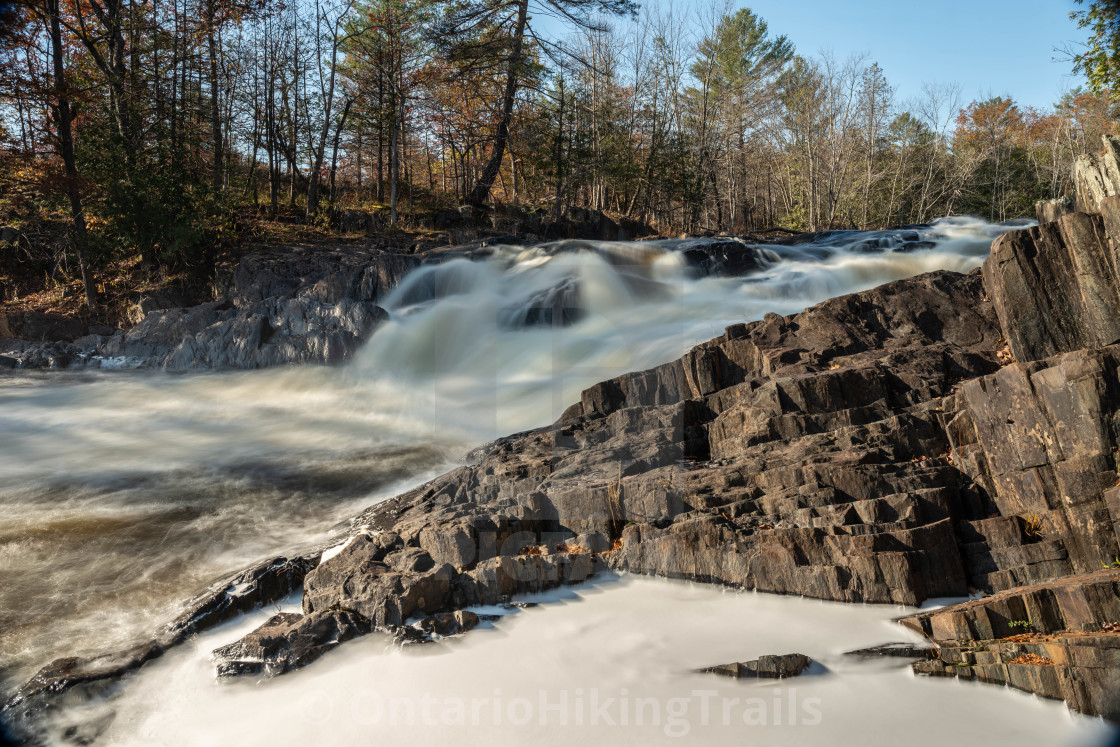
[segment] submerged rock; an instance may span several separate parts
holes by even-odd
[[[868,658],[897,658],[918,660],[931,658],[936,650],[934,647],[917,644],[900,642],[884,644],[872,647],[845,652],[845,656],[852,656]]]

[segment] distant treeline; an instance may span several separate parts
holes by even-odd
[[[999,220],[1030,214],[1034,201],[1066,193],[1070,164],[1118,124],[1109,89],[1111,73],[1085,54],[1073,62],[1100,73],[1043,112],[1002,97],[965,103],[954,86],[927,85],[920,99],[901,101],[871,56],[843,60],[803,54],[748,9],[690,3],[639,8],[628,0],[26,0],[8,15],[0,63],[0,213],[8,224],[58,212],[70,222],[72,246],[86,272],[124,254],[159,265],[194,261],[220,240],[238,209],[323,220],[340,208],[384,211],[393,226],[430,207],[455,203],[527,203],[560,214],[569,206],[594,208],[651,223],[667,231],[743,231],[775,226],[811,230],[923,222],[942,215],[969,213]],[[1112,3],[1093,3],[1079,14],[1099,43],[1116,27]],[[1109,48],[1098,43],[1092,50],[1109,62]]]

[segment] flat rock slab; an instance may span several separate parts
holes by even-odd
[[[920,644],[897,642],[884,644],[872,647],[845,652],[844,656],[852,656],[868,658],[895,658],[913,660],[921,660],[931,658],[936,650],[934,647]]]

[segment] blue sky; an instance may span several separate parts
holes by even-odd
[[[768,22],[772,33],[786,34],[806,56],[830,48],[838,59],[865,52],[883,68],[900,101],[920,95],[922,82],[961,84],[962,104],[992,95],[1009,95],[1022,104],[1049,108],[1059,97],[1061,91],[1084,82],[1071,76],[1070,63],[1060,60],[1054,49],[1066,42],[1084,40],[1085,35],[1068,17],[1069,11],[1079,7],[1071,0],[926,0],[922,2],[879,0],[755,0],[735,5],[749,7]]]

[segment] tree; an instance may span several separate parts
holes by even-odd
[[[344,72],[354,87],[354,97],[372,100],[376,89],[377,110],[374,115],[379,123],[389,124],[390,184],[390,224],[397,226],[401,162],[401,147],[409,104],[420,77],[420,64],[427,52],[424,42],[426,29],[430,22],[430,3],[420,0],[369,0],[360,6],[356,19],[348,25],[343,47],[348,57]]]
[[[69,205],[71,243],[78,260],[87,309],[97,308],[97,294],[90,262],[87,224],[82,192],[82,178],[77,167],[73,126],[76,112],[67,57],[67,49],[60,0],[36,0],[25,5],[27,16],[17,19],[4,14],[8,27],[20,26],[20,37],[28,56],[29,66],[38,42],[45,41],[45,54],[48,60],[41,79],[34,78],[23,81],[39,93],[49,112],[49,123],[54,126],[50,138],[62,165],[62,188]]]
[[[480,59],[489,54],[503,60],[505,67],[505,85],[500,106],[500,111],[491,141],[490,155],[468,197],[470,203],[480,205],[488,199],[502,164],[508,143],[514,105],[522,82],[523,70],[526,64],[526,37],[553,55],[562,54],[561,48],[538,35],[530,21],[530,0],[465,0],[454,5],[437,26],[437,36],[450,46],[455,57]],[[637,12],[635,0],[531,0],[547,15],[556,15],[582,28],[591,29],[602,27],[593,18],[596,13],[620,15]],[[498,29],[502,31],[502,36],[492,33]]]
[[[1120,99],[1120,55],[1120,0],[1095,0],[1085,9],[1071,12],[1071,16],[1077,23],[1079,28],[1090,30],[1090,37],[1084,52],[1073,55],[1074,71],[1085,75],[1093,92],[1099,94],[1109,90],[1114,100]],[[1075,0],[1080,6],[1085,0]]]
[[[327,141],[332,121],[336,88],[339,49],[344,40],[343,31],[347,16],[354,4],[354,0],[345,0],[337,6],[332,7],[316,2],[316,47],[318,62],[317,71],[322,103],[322,119],[317,141],[313,149],[313,161],[310,171],[307,195],[306,214],[309,219],[314,218],[318,210],[320,185]],[[329,57],[323,61],[323,43],[329,47]]]

